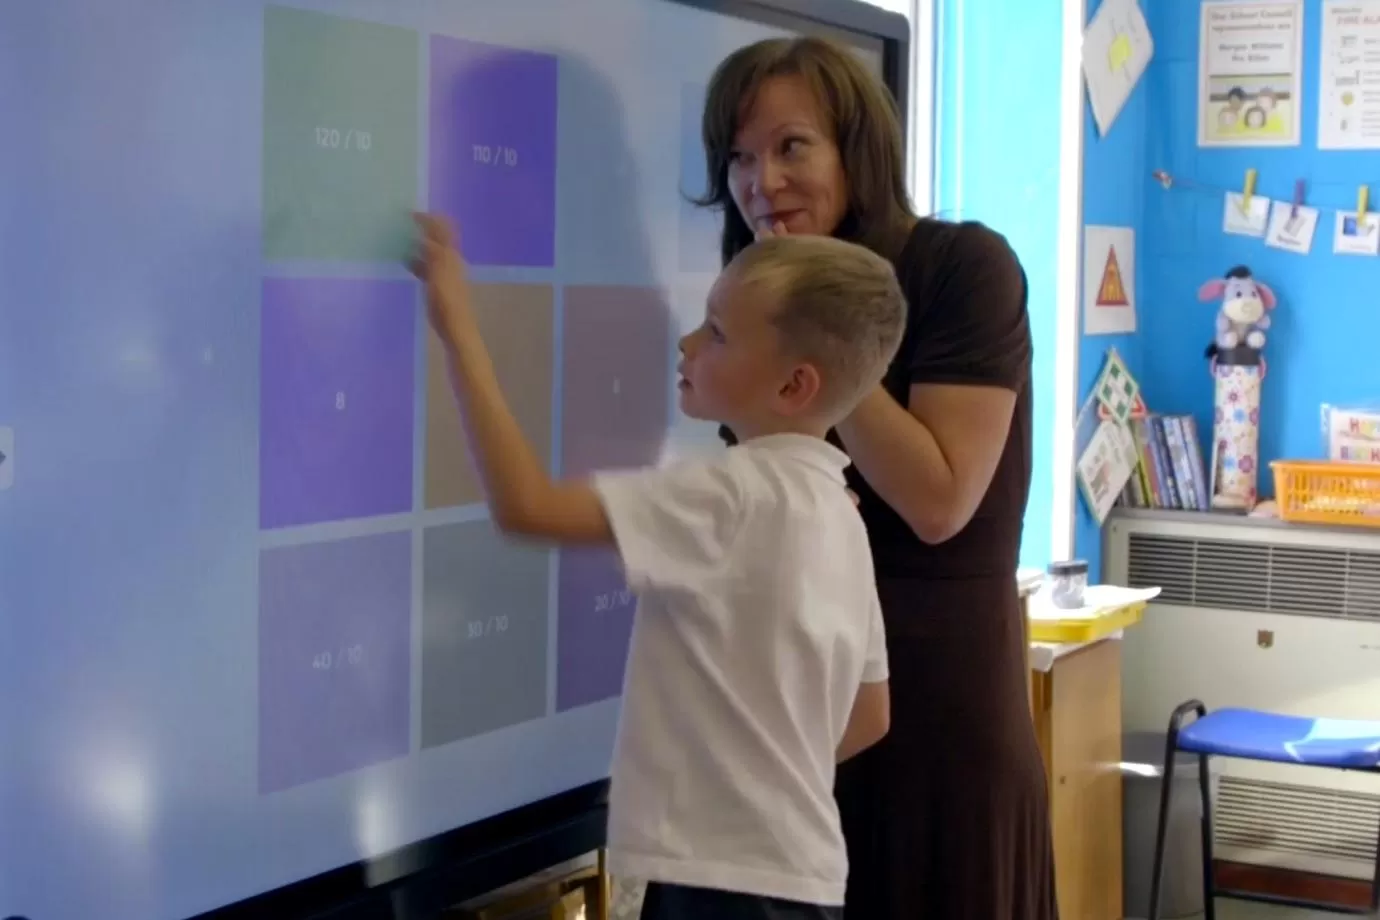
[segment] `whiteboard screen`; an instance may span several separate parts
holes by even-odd
[[[517,418],[554,473],[649,462],[711,445],[714,432],[674,418],[672,384],[674,340],[698,319],[717,265],[717,217],[683,201],[704,187],[698,111],[711,68],[734,47],[789,30],[669,2],[573,0],[320,0],[288,6],[236,0],[11,0],[0,7],[0,917],[164,920],[212,910],[607,776],[633,601],[611,556],[507,543],[491,528],[414,282],[403,269],[413,208],[441,209],[459,220],[481,321]],[[880,67],[880,41],[858,48]]]

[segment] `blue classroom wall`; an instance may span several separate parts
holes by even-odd
[[[1079,353],[1078,396],[1080,407],[1101,372],[1108,350],[1115,347],[1133,375],[1144,384],[1145,354],[1144,333],[1149,312],[1149,273],[1146,269],[1147,234],[1143,230],[1151,184],[1147,162],[1146,142],[1155,104],[1153,87],[1144,77],[1137,85],[1105,137],[1100,137],[1084,93],[1083,224],[1088,225],[1129,226],[1136,229],[1136,264],[1134,294],[1138,314],[1136,334],[1080,336]],[[1076,556],[1089,561],[1092,578],[1099,576],[1101,560],[1101,531],[1079,494],[1075,498],[1074,543]],[[1173,12],[1183,13],[1180,0],[1140,0],[1153,36],[1156,32],[1151,13],[1159,9],[1167,17]],[[1088,5],[1089,19],[1101,3],[1097,0]],[[1083,307],[1079,298],[1079,330],[1083,330]]]
[[[1085,223],[1125,223],[1137,228],[1138,333],[1122,337],[1083,337],[1080,349],[1080,384],[1085,394],[1097,374],[1106,346],[1115,345],[1127,359],[1153,412],[1193,414],[1201,434],[1210,439],[1214,387],[1202,352],[1212,337],[1217,304],[1196,299],[1199,286],[1240,263],[1247,266],[1279,296],[1266,351],[1270,369],[1262,388],[1261,496],[1273,495],[1269,460],[1321,456],[1320,410],[1323,404],[1380,403],[1380,372],[1371,369],[1363,348],[1380,338],[1380,312],[1373,300],[1380,278],[1380,259],[1332,254],[1334,211],[1354,209],[1360,184],[1372,183],[1371,195],[1380,197],[1380,151],[1321,151],[1317,149],[1318,93],[1322,0],[1305,0],[1301,144],[1285,148],[1200,148],[1197,143],[1200,1],[1140,0],[1156,44],[1153,62],[1108,139],[1088,137],[1085,147]],[[1257,169],[1256,195],[1290,200],[1297,178],[1306,181],[1306,203],[1322,210],[1311,254],[1303,256],[1265,246],[1264,240],[1228,235],[1221,231],[1224,191],[1241,189],[1250,168]],[[1076,527],[1076,551],[1096,563],[1100,560],[1100,533],[1080,502]],[[1156,169],[1165,170],[1180,183],[1167,191],[1150,175]]]
[[[1145,146],[1153,167],[1217,191],[1152,188],[1143,219],[1145,291],[1153,309],[1142,309],[1144,364],[1137,369],[1154,411],[1193,413],[1201,432],[1211,432],[1213,386],[1202,355],[1212,335],[1216,304],[1197,301],[1197,287],[1237,264],[1245,264],[1280,297],[1266,347],[1268,370],[1262,391],[1261,460],[1315,457],[1321,455],[1320,405],[1380,401],[1380,378],[1364,349],[1380,339],[1380,306],[1376,302],[1380,259],[1332,254],[1334,210],[1354,210],[1360,183],[1371,182],[1372,210],[1380,209],[1380,151],[1321,151],[1317,149],[1318,91],[1322,0],[1305,0],[1301,145],[1290,148],[1197,148],[1198,4],[1149,0],[1157,53],[1149,71],[1151,107]],[[1240,190],[1248,167],[1258,169],[1257,195],[1291,200],[1296,178],[1306,180],[1306,203],[1322,209],[1311,253],[1305,256],[1266,247],[1264,241],[1222,233],[1222,189]],[[1274,494],[1267,465],[1259,483],[1263,495]]]
[[[1034,345],[1034,469],[1021,552],[1022,565],[1043,566],[1049,561],[1055,473],[1052,460],[1054,448],[1057,235],[1060,141],[1059,130],[1062,0],[936,0],[935,212],[946,219],[982,221],[1006,237],[1024,265],[1030,285],[1029,307]]]

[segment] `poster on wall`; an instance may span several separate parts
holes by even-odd
[[[1323,149],[1380,149],[1380,0],[1324,0],[1322,15],[1318,113],[1318,148]]]
[[[1083,288],[1085,335],[1102,335],[1132,333],[1137,329],[1135,298],[1135,236],[1133,228],[1089,225],[1084,228],[1084,265]]]
[[[1269,2],[1243,2],[1239,0],[1206,0],[1201,6],[1198,115],[1198,142],[1200,146],[1294,146],[1300,142],[1302,60],[1303,56],[1303,0],[1273,0]]]
[[[1082,47],[1082,62],[1090,103],[1099,134],[1105,136],[1150,62],[1153,52],[1153,40],[1137,0],[1103,0],[1084,33]]]

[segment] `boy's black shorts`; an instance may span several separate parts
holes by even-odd
[[[842,920],[844,908],[822,906],[725,891],[657,883],[650,883],[647,887],[640,920]]]

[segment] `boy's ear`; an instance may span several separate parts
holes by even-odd
[[[806,362],[796,365],[778,390],[778,400],[784,413],[791,416],[802,414],[815,406],[822,387],[822,378],[817,367],[810,363]]]

